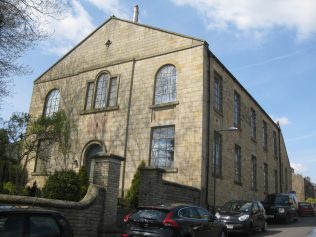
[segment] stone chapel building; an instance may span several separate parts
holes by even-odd
[[[92,157],[99,152],[108,153],[126,158],[122,166],[120,190],[127,191],[137,168],[141,161],[145,161],[147,166],[165,169],[164,180],[195,187],[201,190],[201,203],[208,199],[210,203],[216,198],[217,206],[231,199],[263,199],[265,194],[291,190],[291,168],[280,128],[248,92],[210,50],[207,41],[131,21],[120,19],[113,16],[82,41],[39,77],[35,80],[30,108],[30,113],[32,117],[49,116],[60,109],[64,110],[73,122],[71,160],[69,168],[77,169],[84,164],[90,172],[93,167]],[[45,181],[45,174],[42,167],[48,167],[51,172],[56,166],[54,157],[58,156],[57,151],[51,148],[50,152],[37,152],[37,158],[28,165],[29,176],[41,186]]]

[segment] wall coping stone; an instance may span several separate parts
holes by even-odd
[[[26,205],[42,207],[50,207],[68,209],[78,209],[78,210],[86,208],[92,205],[96,199],[101,193],[105,192],[104,188],[98,185],[94,184],[90,184],[86,194],[84,198],[81,201],[77,202],[52,199],[34,197],[22,196],[14,195],[0,194],[0,202],[3,203],[19,205]]]
[[[195,187],[185,185],[177,183],[164,180],[162,180],[162,184],[168,185],[181,188],[189,189],[193,191],[200,192],[201,190]]]

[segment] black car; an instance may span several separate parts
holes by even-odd
[[[269,221],[282,222],[286,224],[290,223],[293,220],[298,220],[298,202],[295,194],[293,193],[280,193],[278,194],[269,194],[264,201],[263,204],[265,208],[267,217]]]
[[[249,236],[256,230],[266,231],[267,225],[265,218],[265,210],[262,204],[258,201],[253,201],[237,200],[235,201],[230,201],[225,204],[222,208],[220,208],[216,214],[216,217],[225,224],[228,232],[232,232],[241,233],[245,234]]]
[[[59,212],[40,209],[27,208],[23,208],[11,206],[0,206],[0,237],[24,237],[28,236],[45,237],[69,237],[73,236],[69,223]]]
[[[205,209],[199,206],[182,204],[175,204],[166,206],[140,207],[124,218],[124,227],[121,236],[124,237],[188,237],[227,237],[226,227],[221,223],[216,220],[216,218]]]

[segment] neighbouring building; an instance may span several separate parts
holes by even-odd
[[[73,162],[70,168],[76,168],[74,164],[85,165],[90,172],[93,168],[92,156],[99,152],[109,153],[126,158],[122,166],[120,189],[122,193],[128,189],[138,166],[142,160],[149,166],[165,169],[164,179],[176,183],[192,186],[201,190],[201,205],[218,206],[231,199],[263,199],[265,194],[291,190],[291,170],[280,126],[274,122],[265,111],[210,50],[206,41],[131,21],[120,19],[113,16],[109,19],[35,80],[30,109],[30,114],[35,117],[43,115],[48,116],[61,109],[65,111],[72,120],[72,149],[69,157]],[[30,177],[41,185],[45,180],[43,167],[50,171],[56,169],[56,145],[51,145],[43,151],[40,144],[37,159],[28,166]]]
[[[292,172],[292,188],[294,192],[295,190],[298,200],[301,201],[306,201],[306,199],[311,198],[315,198],[315,186],[311,181],[309,177],[303,177],[302,175]]]

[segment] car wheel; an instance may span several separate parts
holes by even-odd
[[[286,223],[284,224],[289,224],[290,222],[290,218],[288,214],[287,214],[284,221]]]
[[[261,228],[262,232],[266,232],[267,226],[267,222],[265,220],[264,226]]]

